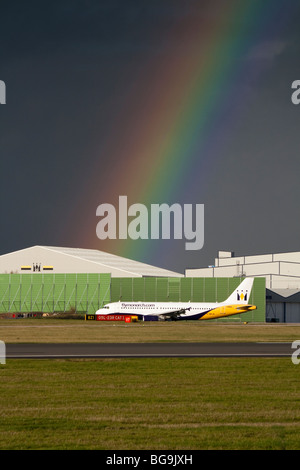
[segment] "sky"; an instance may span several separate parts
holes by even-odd
[[[300,79],[300,6],[298,1],[258,0],[152,0],[148,2],[139,0],[90,0],[32,1],[9,1],[1,5],[0,56],[0,79],[6,84],[6,105],[0,105],[1,205],[0,253],[4,254],[34,245],[59,246],[98,249],[182,273],[186,268],[203,267],[213,264],[219,250],[233,251],[237,256],[277,252],[300,251],[300,227],[299,206],[300,196],[300,106],[292,104],[292,82]],[[118,196],[127,196],[128,205],[143,204],[150,216],[153,204],[179,204],[183,210],[187,203],[195,210],[197,204],[204,204],[204,246],[197,250],[186,250],[186,238],[174,239],[171,225],[170,239],[151,239],[151,230],[147,239],[112,239],[100,240],[95,229],[101,219],[96,213],[99,205],[111,204],[119,215]]]

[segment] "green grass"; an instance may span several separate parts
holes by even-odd
[[[37,342],[41,343],[52,342],[61,343],[74,342],[191,342],[228,341],[232,342],[263,341],[280,341],[291,342],[300,338],[300,324],[258,324],[224,323],[193,321],[171,322],[141,322],[129,324],[122,322],[106,322],[71,320],[37,319],[22,319],[18,320],[0,320],[0,340],[9,343],[28,343]]]
[[[294,365],[290,358],[159,358],[153,359],[53,360],[7,360],[5,365],[0,365],[0,449],[84,449],[129,450],[153,449],[158,450],[207,449],[300,449],[300,393],[299,380],[300,366]],[[191,341],[290,341],[300,338],[300,325],[256,324],[223,324],[211,322],[167,322],[134,324],[87,322],[75,320],[21,319],[22,320],[0,320],[0,340],[7,342],[132,342]]]
[[[127,449],[131,450],[148,449],[300,449],[300,417],[299,366],[293,365],[290,358],[263,359],[237,358],[162,359],[75,360],[7,360],[6,365],[0,365],[0,449]]]

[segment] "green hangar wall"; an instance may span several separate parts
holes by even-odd
[[[111,278],[111,302],[124,301],[174,301],[185,302],[189,301],[194,302],[221,302],[227,299],[244,278],[170,278],[145,277],[141,278]],[[251,311],[238,316],[228,317],[224,319],[215,321],[231,321],[235,320],[246,321],[265,322],[266,314],[266,299],[265,278],[255,278],[250,298],[250,303],[257,306],[257,310]]]
[[[15,313],[44,312],[50,313],[59,312],[68,312],[72,311],[80,313],[93,313],[104,304],[110,302],[110,296],[111,278],[110,274],[52,274],[54,273],[40,274],[0,274],[0,313],[7,313],[11,312]]]
[[[0,274],[0,313],[67,312],[71,311],[91,314],[107,303],[120,301],[168,301],[221,302],[225,300],[239,284],[243,278],[199,278],[151,277],[113,278],[109,273],[81,274],[27,273],[29,274]],[[264,322],[266,318],[266,309],[265,305],[266,297],[265,278],[255,278],[250,300],[251,303],[257,306],[257,310],[246,313],[240,316],[230,317],[221,321],[247,321]]]

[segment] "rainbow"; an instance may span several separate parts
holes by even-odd
[[[252,81],[263,74],[266,65],[262,60],[253,70],[253,62],[249,58],[251,51],[275,31],[285,28],[292,15],[292,7],[287,7],[283,13],[283,3],[278,1],[230,0],[219,4],[218,14],[203,16],[185,17],[172,27],[168,33],[178,44],[177,50],[159,53],[144,66],[131,89],[126,90],[122,105],[116,114],[114,125],[108,130],[106,143],[93,152],[97,157],[89,175],[86,192],[79,212],[85,213],[85,205],[95,209],[100,204],[106,202],[117,205],[119,195],[127,195],[129,204],[136,202],[144,204],[184,202],[205,203],[205,190],[211,182],[211,173],[218,165],[227,144],[233,137],[240,118],[247,113],[247,96],[244,85],[250,76]],[[95,228],[97,221],[95,216],[95,224],[78,230],[76,242],[78,246],[91,247],[151,263],[155,254],[159,259],[159,244],[150,241],[114,240],[101,241],[96,238]],[[110,162],[103,173],[103,156]],[[90,184],[97,176],[97,182],[89,191]]]

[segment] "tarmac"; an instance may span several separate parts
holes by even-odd
[[[127,358],[131,357],[138,358],[173,357],[287,357],[291,357],[294,351],[292,348],[292,343],[278,342],[224,343],[217,342],[203,343],[185,343],[76,343],[66,343],[62,344],[46,343],[41,344],[33,343],[29,344],[11,343],[6,344],[6,358],[32,359],[76,358]]]

